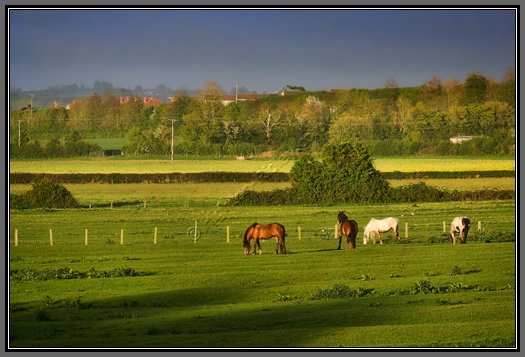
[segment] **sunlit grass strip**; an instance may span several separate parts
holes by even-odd
[[[208,172],[213,171],[238,172],[289,172],[294,164],[293,160],[178,160],[172,162],[168,159],[164,160],[143,160],[115,158],[86,158],[80,159],[36,160],[28,161],[10,161],[10,172],[45,173],[134,173]],[[490,159],[465,157],[395,157],[391,158],[377,158],[373,161],[376,168],[383,172],[394,172],[443,171],[447,172],[460,171],[482,171],[505,170],[515,170],[515,162],[514,158]]]
[[[388,180],[392,187],[396,187],[424,182],[427,186],[433,186],[445,190],[473,191],[482,190],[510,190],[515,189],[515,178],[506,178],[477,178],[455,179],[410,179]]]

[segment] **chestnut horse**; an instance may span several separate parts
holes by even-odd
[[[348,249],[356,249],[356,239],[358,231],[358,223],[354,220],[349,220],[347,216],[346,216],[344,212],[340,211],[337,217],[339,224],[340,222],[340,227],[339,244],[337,249],[340,250],[341,246],[342,236],[346,236],[347,239]]]
[[[243,243],[245,255],[249,255],[251,248],[251,240],[254,240],[253,253],[251,254],[256,254],[256,247],[259,246],[259,254],[263,253],[262,252],[261,246],[259,241],[262,239],[264,240],[276,237],[276,247],[275,254],[281,253],[282,254],[286,254],[285,237],[286,233],[285,228],[282,224],[277,223],[263,224],[254,223],[248,227],[245,233]]]

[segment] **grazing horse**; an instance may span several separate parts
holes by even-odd
[[[399,220],[393,217],[389,217],[384,219],[379,220],[374,218],[371,219],[365,228],[364,233],[363,244],[366,245],[371,236],[376,243],[375,235],[377,234],[380,244],[384,244],[381,239],[380,233],[385,233],[392,229],[392,235],[399,241],[399,230],[398,228],[399,224]]]
[[[470,223],[471,223],[469,218],[465,216],[459,216],[454,218],[451,224],[451,228],[450,232],[451,236],[451,243],[454,244],[456,243],[455,233],[457,233],[461,244],[466,244],[468,232],[470,228]]]
[[[254,223],[248,227],[245,233],[243,243],[245,255],[249,255],[251,248],[251,240],[254,240],[253,250],[252,254],[256,255],[256,247],[259,246],[259,254],[262,254],[262,251],[260,243],[261,239],[265,240],[274,237],[276,238],[276,247],[275,254],[281,253],[282,254],[286,254],[285,237],[286,233],[285,228],[282,224],[277,223],[263,224]]]
[[[354,220],[349,220],[347,216],[346,216],[344,212],[340,211],[337,217],[340,227],[339,244],[337,249],[340,250],[341,246],[342,236],[346,236],[347,239],[348,249],[356,249],[356,239],[358,231],[358,223]]]

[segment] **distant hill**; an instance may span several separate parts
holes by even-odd
[[[87,87],[83,85],[72,84],[64,85],[51,86],[43,90],[24,90],[17,88],[10,88],[10,101],[9,105],[11,110],[19,109],[27,107],[31,104],[31,96],[33,96],[32,103],[35,108],[51,106],[55,101],[63,105],[70,103],[75,98],[88,96],[95,92],[100,94],[111,93],[117,96],[129,96],[133,95],[140,96],[152,96],[162,101],[167,101],[168,97],[172,96],[176,90],[164,85],[160,85],[153,89],[144,88],[137,86],[132,89],[120,88],[114,87],[111,83],[104,81],[95,81],[93,87]],[[183,90],[190,95],[194,94],[195,90],[185,88],[177,90]]]

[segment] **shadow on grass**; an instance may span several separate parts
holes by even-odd
[[[45,312],[46,319],[35,319],[35,311],[24,310],[11,314],[11,344],[20,347],[169,347],[177,348],[234,347],[240,348],[305,346],[334,328],[394,324],[401,318],[376,307],[370,308],[367,302],[350,299],[341,299],[321,301],[302,300],[276,301],[274,296],[265,295],[253,299],[253,305],[248,300],[253,294],[253,287],[248,286],[237,289],[197,288],[97,300],[73,307],[60,302],[47,307]],[[37,309],[36,313],[42,314],[42,309]]]

